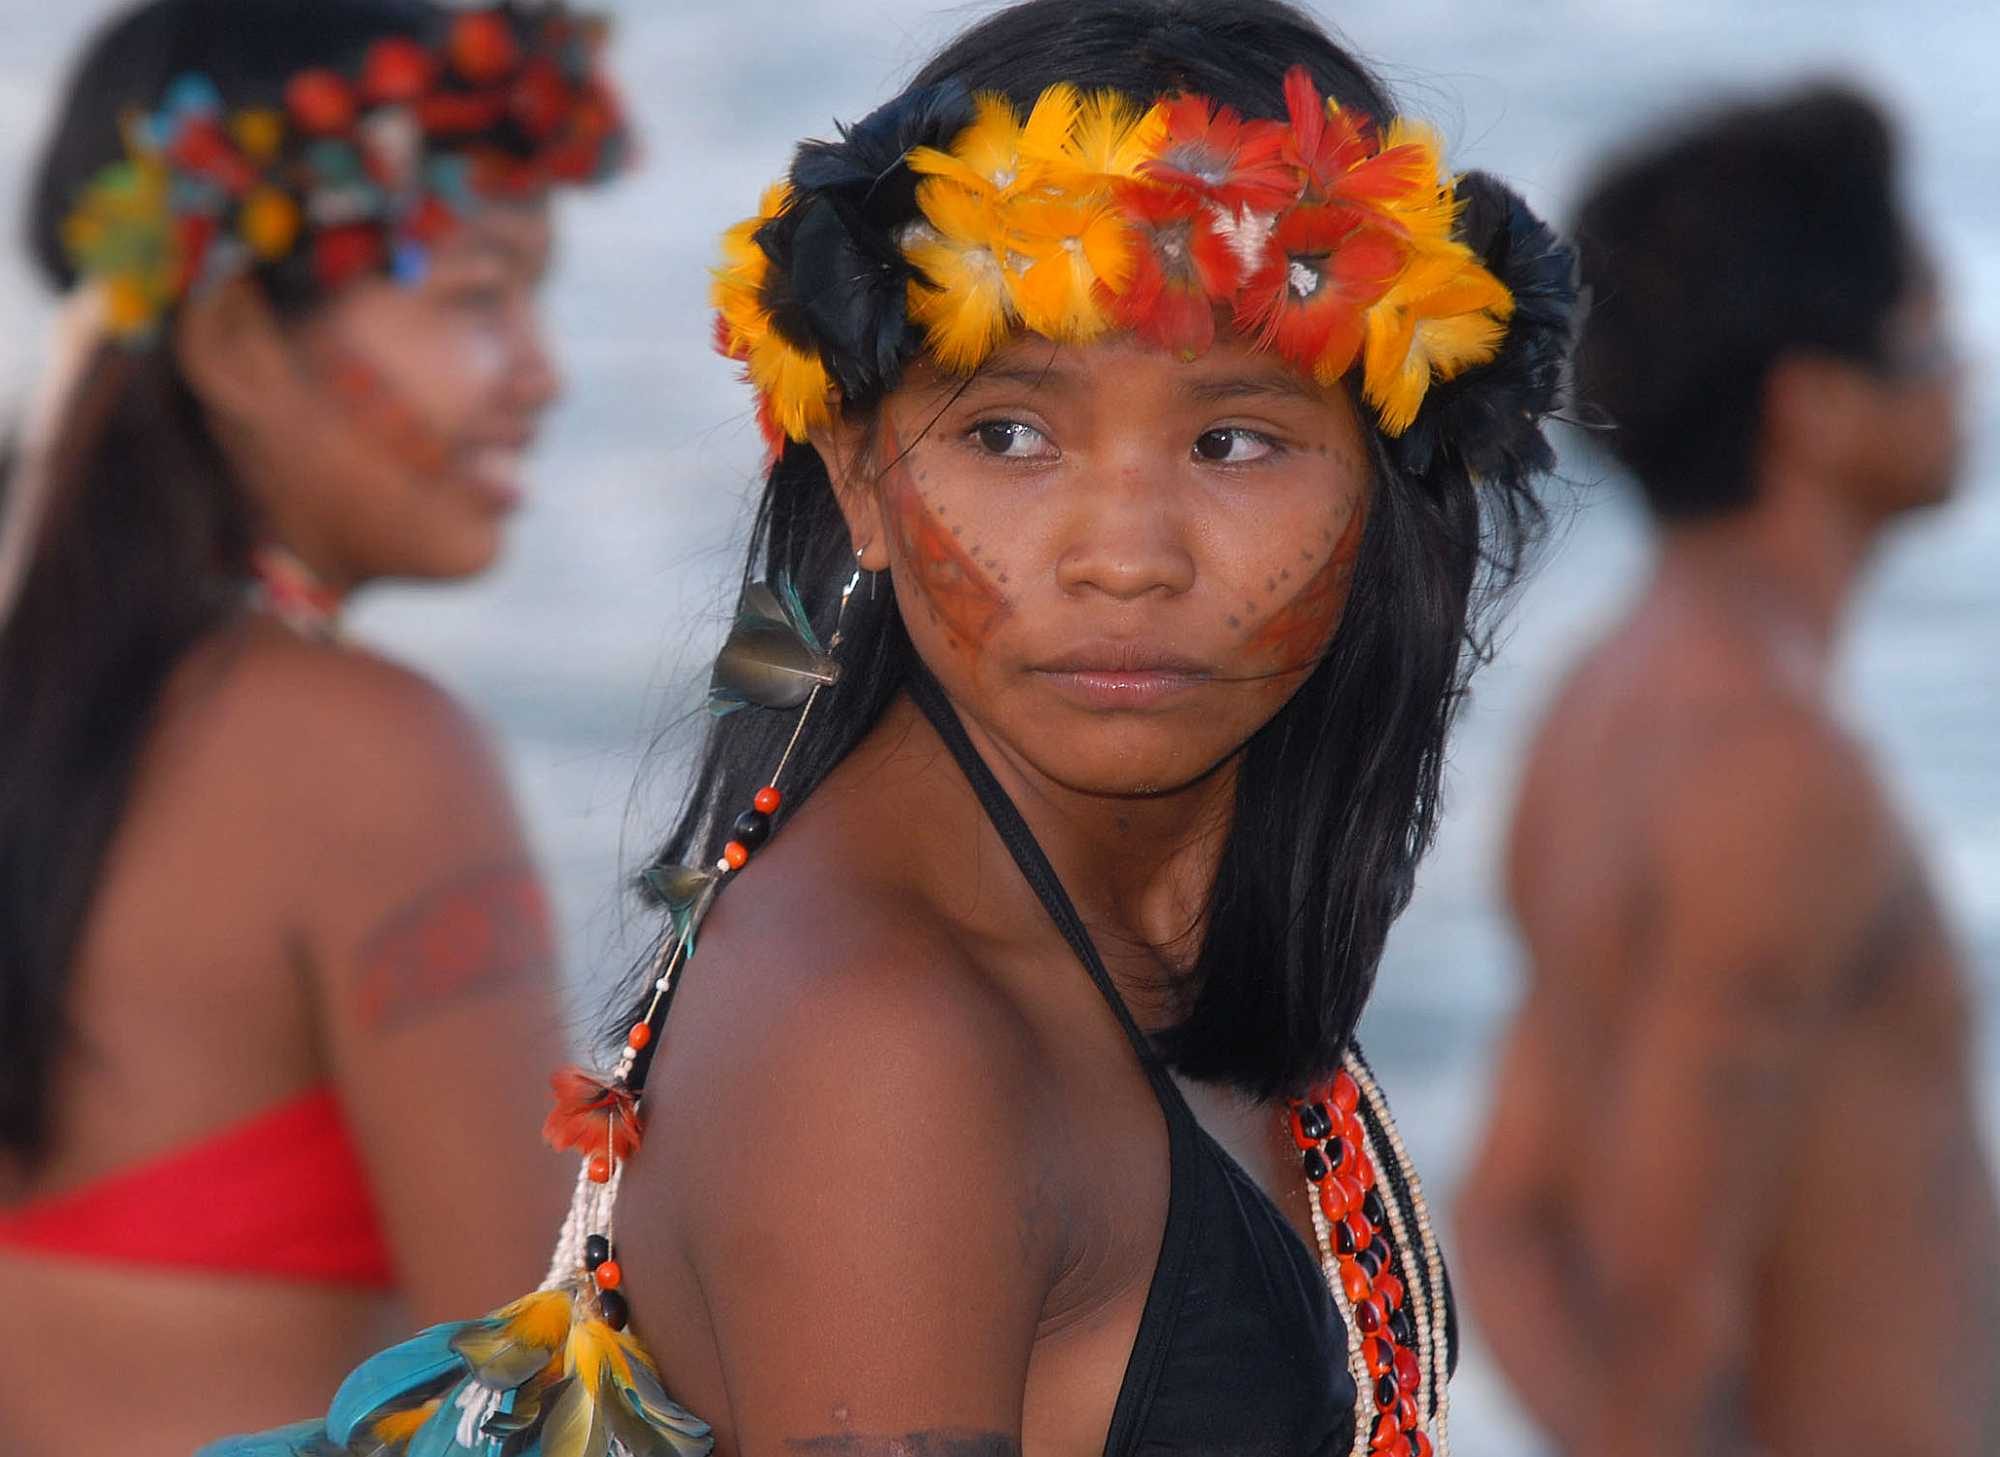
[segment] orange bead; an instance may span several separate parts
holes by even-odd
[[[1395,1276],[1385,1272],[1375,1281],[1375,1289],[1385,1300],[1391,1310],[1400,1309],[1405,1297],[1405,1291],[1402,1282]]]
[[[599,1290],[616,1290],[622,1282],[622,1267],[614,1260],[606,1260],[599,1265],[593,1273]]]
[[[753,805],[758,811],[767,815],[775,813],[782,803],[782,795],[775,786],[766,786],[758,791],[753,800]]]
[[[749,851],[740,842],[732,841],[725,845],[722,857],[731,870],[740,870],[748,863]]]
[[[1407,1348],[1400,1348],[1395,1351],[1393,1369],[1400,1387],[1407,1392],[1414,1392],[1420,1384],[1421,1375],[1415,1354]]]
[[[1331,1095],[1334,1103],[1342,1112],[1351,1113],[1358,1107],[1360,1095],[1358,1085],[1350,1074],[1343,1068],[1336,1075],[1333,1081]]]
[[[1412,1457],[1433,1457],[1433,1450],[1432,1445],[1427,1436],[1421,1432],[1416,1432],[1410,1437]]]
[[[1407,1392],[1399,1397],[1396,1410],[1399,1424],[1407,1431],[1416,1429],[1420,1424],[1421,1416],[1414,1397]]]
[[[1378,1378],[1385,1373],[1395,1370],[1396,1351],[1389,1341],[1378,1335],[1368,1337],[1363,1343],[1363,1352],[1369,1374]]]
[[[1342,1188],[1343,1180],[1330,1178],[1321,1182],[1316,1189],[1322,1211],[1330,1221],[1339,1222],[1345,1218],[1351,1207]]]
[[[1374,1239],[1374,1232],[1363,1213],[1358,1209],[1352,1209],[1344,1221],[1354,1240],[1354,1248],[1357,1252],[1367,1249]]]
[[[1387,1441],[1373,1449],[1378,1457],[1411,1457],[1412,1450],[1408,1438],[1399,1431],[1395,1431]]]
[[[1335,1180],[1341,1187],[1348,1210],[1358,1210],[1363,1202],[1365,1190],[1358,1180],[1352,1177],[1351,1171],[1340,1176]]]
[[[1401,1434],[1396,1424],[1394,1415],[1389,1412],[1376,1417],[1371,1437],[1371,1446],[1378,1449],[1391,1442]]]
[[[607,1183],[611,1178],[613,1167],[612,1159],[607,1154],[598,1154],[591,1157],[587,1165],[587,1173],[590,1180],[597,1183]]]
[[[1340,1263],[1340,1272],[1344,1291],[1351,1302],[1359,1303],[1368,1298],[1370,1291],[1370,1284],[1366,1275],[1352,1259],[1343,1259]]]
[[[1368,1155],[1364,1152],[1357,1152],[1355,1159],[1354,1176],[1364,1190],[1373,1187],[1376,1181],[1376,1172]]]
[[[649,1024],[642,1022],[633,1025],[628,1034],[628,1045],[635,1050],[643,1050],[652,1041],[653,1031]]]
[[[1363,1296],[1355,1299],[1354,1305],[1355,1323],[1358,1330],[1365,1334],[1375,1334],[1381,1332],[1387,1324],[1387,1314],[1378,1296],[1366,1293],[1365,1272],[1358,1272],[1363,1274]]]

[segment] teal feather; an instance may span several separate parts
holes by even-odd
[[[835,682],[838,676],[838,665],[819,647],[795,590],[782,575],[775,586],[757,582],[745,590],[735,625],[716,660],[710,686],[710,712],[722,715],[750,705],[776,709],[797,708],[818,688]]]
[[[781,572],[773,578],[772,585],[786,619],[804,643],[817,654],[824,651],[815,633],[799,592],[789,574]]]
[[[324,1421],[317,1419],[257,1434],[228,1437],[200,1448],[194,1457],[344,1457],[345,1449],[328,1440]]]
[[[335,1444],[348,1444],[362,1424],[393,1404],[411,1405],[411,1397],[428,1396],[435,1387],[466,1372],[466,1360],[451,1343],[461,1330],[480,1322],[455,1322],[432,1326],[416,1336],[365,1361],[346,1378],[334,1396],[325,1423],[326,1432]]]
[[[462,1382],[445,1392],[440,1407],[413,1436],[408,1447],[406,1457],[476,1457],[484,1457],[490,1445],[482,1437],[475,1448],[466,1448],[455,1439],[464,1412],[454,1402],[456,1391],[466,1383]]]

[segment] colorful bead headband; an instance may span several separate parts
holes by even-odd
[[[127,156],[95,177],[63,226],[63,243],[80,276],[103,287],[110,331],[143,342],[169,311],[192,293],[250,269],[305,256],[316,284],[333,289],[367,272],[386,269],[405,282],[422,278],[432,246],[481,202],[533,195],[554,184],[593,182],[620,169],[629,146],[617,98],[596,65],[607,29],[602,21],[547,8],[529,12],[507,5],[455,14],[438,48],[404,36],[374,41],[353,76],[322,67],[295,74],[284,88],[282,106],[228,109],[213,82],[191,73],[171,83],[159,112],[125,121]]]
[[[759,215],[728,232],[713,289],[719,351],[744,363],[774,448],[828,422],[841,397],[889,387],[913,342],[950,373],[970,373],[1018,328],[1058,342],[1082,342],[1122,329],[1189,359],[1211,347],[1220,310],[1246,335],[1326,385],[1360,362],[1362,390],[1386,436],[1408,431],[1432,386],[1496,358],[1516,308],[1512,292],[1453,231],[1461,208],[1431,132],[1401,119],[1382,130],[1322,96],[1303,66],[1286,76],[1287,122],[1244,118],[1197,95],[1163,99],[1143,110],[1115,91],[1086,94],[1065,83],[1044,90],[1024,121],[1007,98],[938,88],[892,104],[831,143],[807,143],[790,178],[766,192]]]

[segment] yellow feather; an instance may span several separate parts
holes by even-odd
[[[1027,328],[1055,341],[1082,341],[1099,335],[1108,327],[1093,285],[1100,279],[1115,293],[1129,284],[1133,264],[1131,239],[1108,194],[1080,199],[1020,199],[1008,209],[1010,249],[1028,263],[1013,280],[1015,303]]]
[[[913,281],[908,292],[909,317],[925,330],[927,345],[936,363],[947,372],[968,373],[977,368],[1006,337],[1011,321],[1006,275],[989,250],[956,248],[945,243],[925,241],[910,245],[907,257],[937,286],[932,288]]]
[[[1068,158],[1082,105],[1081,96],[1076,87],[1065,81],[1047,87],[1037,98],[1020,135],[1018,171],[1023,188],[1040,185],[1062,171]]]
[[[752,347],[747,365],[752,383],[769,399],[779,426],[792,441],[804,441],[812,430],[831,423],[833,382],[821,359],[798,349],[774,333],[768,333]]]
[[[1367,315],[1364,360],[1364,395],[1375,408],[1382,430],[1393,437],[1404,432],[1415,419],[1433,379],[1449,379],[1471,367],[1490,361],[1500,349],[1514,305],[1508,290],[1460,243],[1433,243],[1419,247],[1395,285]]]
[[[603,1321],[592,1319],[577,1322],[570,1329],[565,1356],[565,1375],[575,1375],[593,1399],[599,1395],[607,1371],[617,1375],[624,1363],[614,1333]]]
[[[1105,178],[1135,176],[1140,164],[1158,155],[1167,135],[1166,108],[1157,104],[1142,113],[1122,93],[1106,89],[1077,100],[1071,129],[1050,152],[1039,151],[1040,139],[1024,143],[1024,151],[1032,163],[1046,171],[1046,181],[1060,188],[1082,190],[1100,186]]]
[[[1010,100],[998,93],[980,93],[974,99],[974,119],[953,141],[947,151],[924,146],[912,149],[906,160],[911,169],[921,175],[947,178],[975,192],[994,192],[1012,188],[1021,180],[1023,128]]]
[[[442,1405],[442,1398],[432,1398],[418,1407],[379,1418],[371,1426],[371,1432],[377,1441],[390,1446],[407,1445]]]
[[[571,1326],[573,1315],[573,1301],[568,1292],[558,1290],[533,1293],[515,1301],[495,1313],[505,1324],[506,1335],[520,1343],[544,1350],[555,1350],[563,1344]]]
[[[769,270],[769,260],[755,241],[755,233],[784,208],[790,197],[790,184],[781,180],[764,191],[758,215],[733,225],[724,235],[722,242],[723,263],[711,271],[710,301],[723,318],[731,334],[730,354],[745,358],[753,345],[768,329],[768,321],[761,303],[761,292]]]

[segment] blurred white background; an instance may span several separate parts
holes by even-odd
[[[733,370],[709,353],[705,291],[715,238],[784,166],[793,143],[885,100],[931,49],[991,6],[936,7],[924,0],[616,0],[618,69],[647,149],[643,171],[611,192],[568,202],[550,319],[571,383],[542,448],[535,492],[503,568],[472,586],[375,593],[356,614],[359,635],[446,682],[485,717],[503,744],[540,853],[560,892],[566,955],[581,1007],[626,966],[639,930],[626,924],[620,886],[663,825],[680,787],[676,725],[694,711],[734,574],[760,447]],[[2000,110],[1990,68],[2000,49],[2000,8],[1942,0],[1511,0],[1322,0],[1314,7],[1387,76],[1405,108],[1442,126],[1454,165],[1500,172],[1557,218],[1600,149],[1664,113],[1729,89],[1829,70],[1863,81],[1894,106],[1907,127],[1916,213],[1942,253],[1975,369],[1973,467],[1959,503],[1905,530],[1882,559],[1856,621],[1847,696],[1929,848],[1981,974],[1988,1124],[2000,1122],[2000,473],[2000,387]],[[1647,553],[1630,497],[1585,460],[1571,456],[1568,524],[1516,609],[1502,658],[1480,681],[1453,752],[1447,823],[1414,905],[1395,936],[1364,1031],[1434,1195],[1445,1205],[1488,1103],[1490,1051],[1517,989],[1516,953],[1496,900],[1495,852],[1524,738],[1560,669],[1637,585]],[[0,188],[10,231],[0,254],[0,403],[11,413],[34,370],[47,304],[27,270],[13,219],[67,59],[89,29],[117,7],[102,0],[0,0]],[[1540,1450],[1475,1346],[1453,1391],[1459,1450],[1474,1457],[1523,1457]]]

